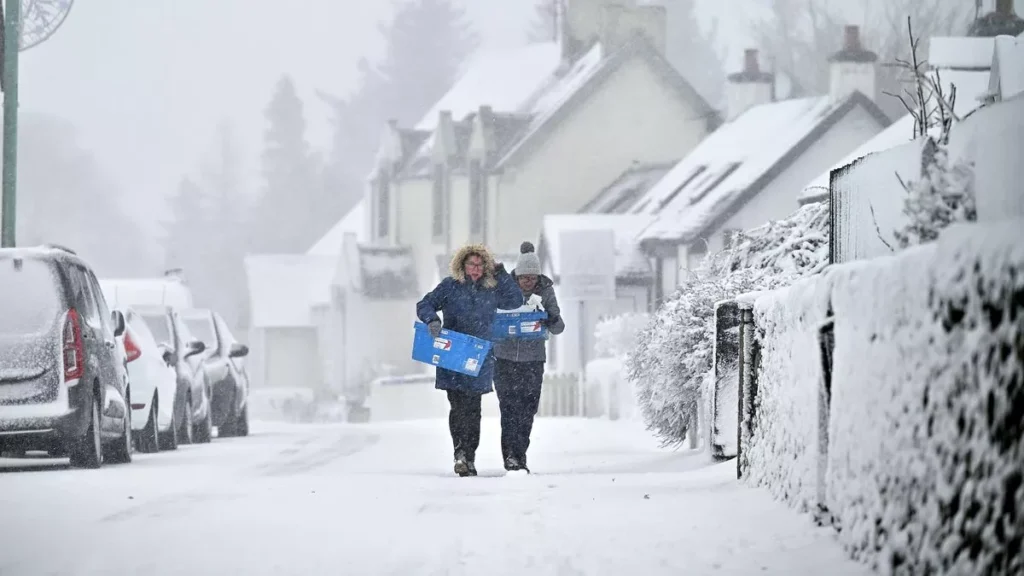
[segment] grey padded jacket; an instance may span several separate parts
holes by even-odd
[[[494,354],[497,359],[522,362],[546,362],[546,340],[526,340],[510,339],[497,342],[494,346]],[[554,323],[546,326],[550,335],[557,335],[562,333],[565,328],[553,286],[553,280],[541,274],[532,292],[524,294],[524,304],[534,293],[541,298],[541,305],[548,315],[548,319],[557,319]]]

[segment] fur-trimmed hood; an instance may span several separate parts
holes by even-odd
[[[465,272],[464,265],[467,258],[472,255],[477,255],[482,259],[484,267],[484,272],[482,278],[482,286],[487,289],[492,289],[497,287],[496,271],[496,262],[494,256],[487,247],[481,244],[472,244],[461,247],[454,255],[450,263],[450,274],[453,279],[460,283],[466,283],[467,279]]]

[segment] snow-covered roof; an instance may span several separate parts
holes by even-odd
[[[1024,91],[1024,33],[1015,38],[1010,36],[999,36],[995,38],[995,47],[993,61],[993,67],[990,79],[990,92],[997,94],[1000,99],[1008,99]]]
[[[455,120],[460,120],[477,111],[483,105],[491,106],[495,111],[512,112],[521,109],[534,94],[549,81],[561,62],[561,50],[558,44],[552,42],[533,44],[515,49],[480,52],[469,61],[459,79],[422,119],[416,126],[416,130],[434,130],[437,126],[440,111],[451,111]]]
[[[661,164],[634,164],[600,192],[580,210],[581,213],[594,214],[620,214],[628,212],[645,193],[668,173],[676,162]]]
[[[357,289],[364,295],[372,299],[403,299],[418,296],[418,288],[414,253],[410,247],[371,246],[359,246],[359,260],[360,272]]]
[[[994,46],[993,37],[932,37],[929,42],[928,64],[934,68],[963,69],[987,70],[991,65]]]
[[[757,192],[854,106],[863,105],[885,126],[889,122],[869,99],[857,92],[844,101],[832,104],[827,97],[805,98],[771,103],[753,107],[708,136],[701,144],[671,170],[631,211],[638,214],[657,214],[656,218],[639,238],[644,241],[662,240],[688,242],[694,239],[716,220],[736,205]]]
[[[544,217],[539,253],[557,279],[561,269],[561,260],[560,241],[562,232],[580,230],[614,230],[616,246],[616,274],[619,279],[642,279],[652,276],[649,262],[636,242],[636,235],[650,223],[651,217],[647,215],[603,214],[571,214],[569,215],[548,215]]]
[[[345,234],[354,234],[358,242],[364,242],[368,240],[368,217],[366,209],[366,199],[362,199],[306,253],[310,255],[338,257],[342,251]]]
[[[829,196],[830,176],[832,170],[845,166],[860,158],[872,153],[883,151],[913,140],[915,121],[913,115],[906,114],[877,135],[860,146],[807,185],[799,199],[801,203],[821,200]]]

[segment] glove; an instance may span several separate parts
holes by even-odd
[[[495,272],[498,273],[503,273],[508,274],[508,273],[503,263],[497,263],[495,267]]]
[[[560,316],[550,316],[542,321],[545,327],[550,327],[556,324],[560,321]]]
[[[428,330],[432,338],[438,338],[442,329],[442,325],[440,321],[436,320],[432,320],[428,325]]]

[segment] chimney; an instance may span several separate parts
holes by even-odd
[[[969,37],[996,37],[1001,35],[1016,36],[1024,33],[1024,20],[1015,13],[1013,0],[996,0],[995,10],[977,18],[971,25],[968,33]]]
[[[727,121],[733,120],[754,106],[769,103],[773,100],[773,92],[774,78],[772,74],[761,71],[758,59],[758,49],[747,49],[744,53],[744,65],[742,71],[731,74],[727,77],[726,94],[726,111]]]
[[[861,41],[859,27],[854,25],[847,25],[844,30],[844,43],[842,49],[829,57],[830,64],[830,87],[829,94],[830,102],[835,103],[841,102],[855,92],[859,92],[875,101],[877,97],[876,87],[877,79],[877,54],[864,48]]]
[[[439,121],[433,135],[432,156],[434,164],[444,164],[450,161],[452,157],[456,154],[455,133],[453,114],[451,110],[442,110],[439,114]]]
[[[996,0],[995,12],[1003,16],[1012,16],[1015,14],[1014,9],[1014,0]]]
[[[562,46],[564,58],[568,61],[573,61],[592,46],[595,42],[601,42],[606,52],[620,48],[631,40],[636,34],[644,34],[656,49],[664,56],[666,50],[667,28],[667,14],[665,6],[645,5],[637,5],[637,0],[566,0],[566,8]]]

